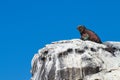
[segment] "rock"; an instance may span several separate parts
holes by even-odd
[[[72,40],[66,40],[54,42],[51,44],[46,45],[44,48],[39,50],[38,54],[35,54],[32,60],[31,65],[32,66],[31,73],[32,75],[31,80],[119,80],[120,78],[120,54],[120,45],[115,46],[114,42],[110,43],[111,42],[107,42],[103,44],[100,44],[89,41],[83,41],[78,39],[74,39]],[[114,50],[115,56],[114,56],[109,52],[105,50],[108,46],[109,45],[113,45],[115,49]]]

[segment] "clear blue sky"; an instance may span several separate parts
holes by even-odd
[[[42,48],[46,44],[50,43],[54,41],[69,39],[78,38],[80,37],[79,33],[76,29],[77,25],[82,24],[86,25],[87,27],[88,28],[94,31],[99,35],[103,42],[104,41],[120,41],[120,1],[118,0],[0,0],[0,55],[1,53],[0,60],[0,80],[30,80],[31,74],[30,75],[31,64],[31,60],[34,54],[37,53],[38,49]]]

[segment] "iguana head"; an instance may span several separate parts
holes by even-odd
[[[87,28],[83,25],[80,25],[77,27],[77,31],[78,29],[82,34],[85,30]]]

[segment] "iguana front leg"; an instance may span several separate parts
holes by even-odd
[[[83,40],[88,40],[89,39],[89,35],[86,33],[82,35],[81,38]]]

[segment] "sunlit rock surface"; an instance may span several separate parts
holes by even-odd
[[[120,78],[120,43],[118,42],[107,42],[103,44],[100,44],[89,41],[83,41],[79,39],[74,39],[72,40],[64,40],[56,42],[54,42],[45,46],[45,47],[39,50],[37,54],[35,54],[32,60],[31,65],[32,66],[31,73],[32,75],[31,80],[119,80]],[[112,47],[114,54],[107,51],[106,50],[107,46],[108,46]]]

